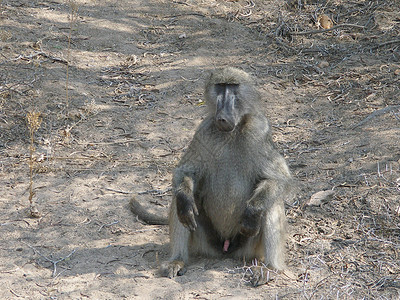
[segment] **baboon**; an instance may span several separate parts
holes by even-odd
[[[205,100],[210,112],[199,126],[188,148],[173,174],[173,197],[169,214],[170,243],[172,252],[170,260],[161,266],[161,271],[165,276],[172,277],[183,274],[190,255],[197,254],[213,257],[228,256],[250,260],[256,258],[275,270],[284,270],[285,226],[284,198],[289,191],[291,176],[285,160],[277,151],[271,138],[269,122],[260,110],[260,96],[256,89],[251,76],[241,70],[229,67],[212,72],[205,86]]]
[[[268,267],[280,271],[285,269],[284,253],[285,247],[285,231],[286,219],[284,209],[284,199],[290,190],[291,176],[285,160],[276,150],[271,137],[269,122],[260,110],[260,97],[253,83],[252,77],[243,71],[235,68],[225,68],[213,71],[205,85],[205,98],[209,111],[208,115],[199,126],[192,140],[173,174],[173,197],[169,213],[169,228],[171,253],[170,261],[162,263],[160,270],[163,276],[172,277],[185,274],[187,261],[191,255],[202,255],[210,257],[232,257],[249,260],[256,259],[265,263]],[[262,276],[251,282],[255,285],[264,283]],[[134,213],[135,200],[131,202]]]

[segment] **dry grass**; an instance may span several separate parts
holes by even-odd
[[[34,139],[35,133],[39,128],[42,122],[39,112],[32,111],[27,113],[26,117],[27,125],[29,132],[30,139],[29,154],[29,158],[28,162],[29,166],[29,190],[30,216],[35,218],[39,218],[40,214],[36,206],[33,201],[33,198],[35,194],[33,188],[33,174],[36,160],[34,156],[35,152],[35,143]]]
[[[68,39],[67,53],[66,74],[65,90],[66,94],[66,105],[67,111],[68,111],[70,99],[69,98],[69,70],[71,49],[71,45],[72,33],[77,20],[78,12],[79,7],[76,1],[71,0],[67,0],[67,3],[70,9],[68,17],[69,24]]]

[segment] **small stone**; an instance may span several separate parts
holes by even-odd
[[[328,61],[321,61],[318,66],[321,68],[325,68],[329,66],[330,65]]]
[[[30,208],[30,213],[29,211],[30,217],[35,218],[40,218],[41,216],[41,214],[37,208],[33,203]]]
[[[320,206],[320,205],[329,201],[334,197],[332,196],[336,193],[332,190],[327,190],[325,191],[320,191],[312,195],[310,199],[307,204],[307,206]]]
[[[331,19],[326,15],[322,15],[320,16],[319,16],[317,20],[318,20],[318,25],[325,29],[329,29],[333,27],[333,23]]]

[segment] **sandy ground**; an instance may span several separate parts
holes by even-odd
[[[46,1],[2,0],[0,7],[0,299],[357,299],[398,299],[400,295],[400,34],[400,1],[278,1],[168,0]],[[289,226],[287,263],[294,275],[293,279],[271,273],[271,282],[255,289],[245,280],[250,262],[193,258],[186,275],[172,279],[157,276],[158,263],[168,258],[168,227],[142,224],[128,209],[129,198],[134,195],[151,210],[166,214],[171,197],[171,173],[206,111],[202,102],[203,82],[210,69],[227,65],[239,67],[254,75],[263,98],[265,114],[270,118],[277,146],[288,162],[299,187],[295,201],[286,205]],[[41,124],[34,133],[32,160],[30,153],[30,133],[26,115],[32,111],[40,113]],[[334,196],[315,206],[308,205],[311,195],[324,190],[334,190]],[[323,13],[331,19],[334,27],[327,31],[319,26],[318,19]],[[30,216],[30,195],[38,211],[38,219]],[[29,161],[34,161],[30,193]]]

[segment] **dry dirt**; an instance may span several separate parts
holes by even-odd
[[[164,0],[44,1],[2,0],[0,6],[0,299],[373,299],[400,299],[400,1],[282,1]],[[246,281],[247,268],[241,261],[200,258],[192,260],[186,275],[174,279],[160,278],[156,272],[158,263],[168,258],[168,227],[144,225],[129,212],[128,201],[132,194],[151,210],[166,213],[171,197],[171,172],[205,113],[202,96],[204,78],[210,69],[227,65],[239,67],[253,74],[265,100],[264,109],[273,126],[275,142],[288,161],[299,186],[296,198],[286,205],[289,225],[287,262],[295,278],[272,274],[269,284],[253,289]],[[27,112],[40,112],[42,123],[34,134],[33,199],[40,218],[30,217],[29,186],[30,136],[26,120]],[[334,196],[315,206],[306,205],[312,195],[322,190],[334,190]],[[325,13],[336,27],[322,33],[315,20]]]

